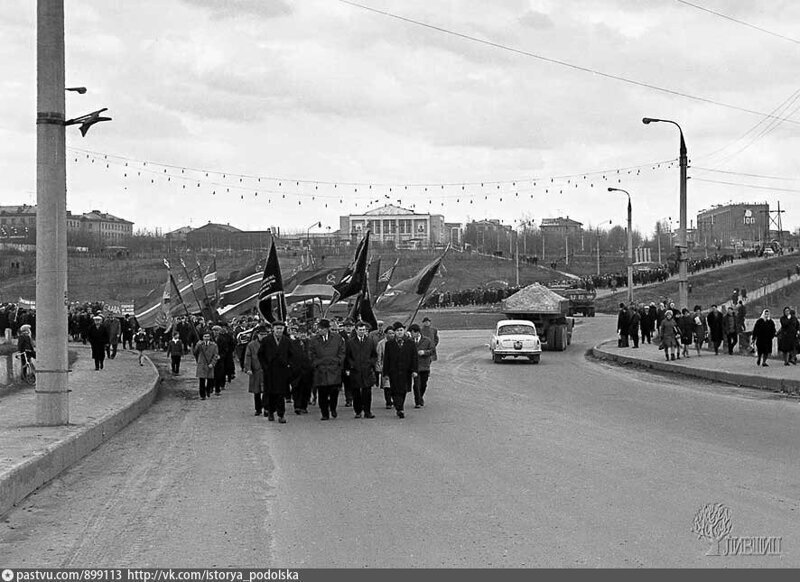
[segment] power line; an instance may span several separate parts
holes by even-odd
[[[707,8],[699,5],[694,4],[685,0],[676,0],[677,2],[714,15],[764,33],[796,44],[800,44],[800,40],[795,39],[763,28],[716,11]]]
[[[702,178],[694,177],[691,179],[698,181],[743,187],[755,189],[775,191],[800,193],[800,189],[796,189],[773,187],[741,183],[708,179]]]
[[[692,166],[692,169],[706,172],[710,172],[758,178],[787,181],[800,181],[800,178],[793,178],[781,176],[774,176],[759,174],[748,173],[729,171],[717,169]]]
[[[337,0],[342,3],[384,16],[392,18],[411,24],[474,42],[557,65],[636,86],[653,90],[668,94],[751,114],[772,118],[777,116],[766,113],[678,91],[617,75],[600,71],[565,61],[541,55],[483,39],[392,13],[367,6],[348,0]],[[800,121],[789,119],[785,119],[791,123],[800,125]]]

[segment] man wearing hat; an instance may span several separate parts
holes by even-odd
[[[289,393],[290,382],[293,374],[292,369],[295,360],[294,347],[290,339],[284,334],[285,324],[281,321],[277,321],[272,324],[273,333],[262,341],[258,353],[258,358],[262,368],[264,379],[264,392],[267,402],[268,421],[274,421],[276,411],[281,424],[286,423],[285,414],[285,398]]]
[[[258,356],[261,344],[269,335],[270,329],[265,325],[260,325],[255,328],[252,339],[247,345],[244,352],[244,362],[243,369],[249,380],[249,384],[248,391],[253,394],[255,411],[255,416],[260,416],[265,408],[266,404],[263,397],[264,387],[263,373],[260,361]]]
[[[214,376],[215,366],[219,358],[218,351],[216,343],[212,341],[212,333],[207,331],[202,335],[202,341],[197,342],[194,347],[193,351],[196,361],[196,376],[199,380],[199,389],[201,401],[210,398],[214,383]]]
[[[411,338],[415,345],[418,357],[418,364],[417,375],[414,379],[413,384],[413,390],[416,409],[424,406],[424,397],[426,390],[430,373],[430,367],[433,355],[435,351],[433,343],[429,338],[422,335],[420,326],[415,323],[408,328],[411,334]]]
[[[311,341],[310,350],[311,362],[313,369],[313,383],[317,390],[321,416],[321,420],[327,420],[331,417],[336,418],[337,414],[336,408],[338,400],[338,396],[342,381],[342,373],[345,356],[345,345],[340,334],[332,332],[330,321],[326,319],[321,319],[318,324],[319,333]]]
[[[355,338],[354,324],[353,320],[347,316],[342,323],[342,330],[339,332],[346,346],[350,339]],[[352,406],[353,400],[353,391],[350,385],[349,378],[344,374],[344,370],[343,368],[342,384],[344,388],[345,400],[345,407],[349,407]]]
[[[405,336],[405,326],[400,322],[396,322],[393,326],[395,331],[395,340],[387,343],[384,351],[383,374],[389,377],[392,397],[398,418],[405,418],[404,405],[406,394],[411,391],[413,380],[417,375],[418,363],[418,354],[414,342]]]
[[[104,366],[104,361],[106,354],[106,346],[108,342],[108,332],[106,328],[103,324],[103,317],[98,314],[93,317],[93,325],[88,329],[87,338],[91,346],[92,354],[95,364],[95,370],[102,370]]]
[[[430,318],[426,316],[422,319],[421,335],[430,339],[433,345],[433,353],[431,356],[431,361],[438,361],[438,354],[437,350],[439,342],[438,329],[432,326]]]

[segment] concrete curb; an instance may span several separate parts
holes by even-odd
[[[84,426],[79,430],[36,454],[32,457],[0,477],[0,516],[4,515],[33,492],[53,479],[86,456],[128,425],[150,407],[157,396],[161,383],[161,379],[157,368],[150,359],[145,357],[157,375],[149,389],[138,398],[119,410],[112,412]]]
[[[594,358],[665,372],[673,373],[745,387],[778,392],[785,391],[789,393],[800,393],[800,380],[764,377],[759,375],[750,375],[719,370],[711,370],[699,368],[692,368],[666,361],[662,362],[642,359],[616,353],[603,349],[613,341],[607,341],[593,347],[591,351]]]

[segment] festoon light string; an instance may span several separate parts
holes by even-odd
[[[639,176],[643,172],[671,169],[677,165],[677,159],[664,160],[632,166],[559,175],[503,180],[466,181],[431,183],[389,183],[345,181],[339,182],[247,174],[182,166],[69,147],[73,163],[86,163],[109,170],[119,171],[123,180],[143,179],[152,186],[170,185],[181,192],[206,194],[212,196],[239,196],[240,200],[250,199],[270,205],[287,200],[297,201],[298,206],[311,202],[343,205],[348,204],[366,209],[378,204],[395,204],[415,209],[418,203],[432,207],[438,203],[442,208],[446,203],[467,204],[490,201],[501,203],[535,199],[536,194],[543,197],[562,196],[576,190],[590,193],[598,189],[604,191],[607,185],[620,185],[626,176]]]

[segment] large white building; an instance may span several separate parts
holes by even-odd
[[[444,216],[436,214],[422,214],[390,204],[370,210],[363,214],[357,215],[340,216],[340,237],[349,237],[352,242],[358,240],[366,230],[371,230],[371,240],[379,244],[387,244],[392,243],[398,248],[426,248],[450,242],[449,232],[445,227]]]

